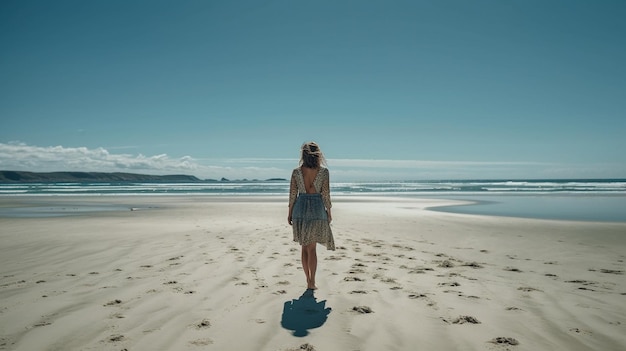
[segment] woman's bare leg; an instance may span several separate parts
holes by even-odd
[[[302,248],[301,256],[302,266],[304,272],[307,280],[307,285],[308,287],[311,277],[310,279],[309,259],[309,253],[307,249],[307,246],[303,245]]]
[[[317,266],[316,243],[313,243],[308,245],[303,246],[303,269],[305,269],[305,274],[307,278],[307,289],[317,289],[315,282],[316,270]]]

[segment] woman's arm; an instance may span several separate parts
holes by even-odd
[[[288,221],[288,222],[291,226],[292,222],[292,217],[293,207],[297,197],[298,193],[297,185],[295,175],[295,169],[292,173],[290,185],[289,200]]]
[[[330,197],[330,188],[329,173],[328,169],[324,169],[323,180],[321,190],[320,192],[325,206],[328,218],[328,221],[331,222],[332,220],[332,212],[331,214],[332,203]]]

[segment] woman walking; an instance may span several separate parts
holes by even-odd
[[[328,250],[335,250],[334,240],[330,225],[332,220],[329,179],[329,174],[323,153],[315,142],[307,142],[301,146],[301,157],[298,168],[293,169],[290,186],[288,223],[293,226],[293,240],[299,243],[302,248],[301,256],[303,269],[307,280],[307,289],[317,289],[315,282],[315,277],[317,266],[316,243],[324,244]]]

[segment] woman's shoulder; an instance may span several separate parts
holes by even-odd
[[[301,173],[303,172],[302,167],[304,166],[298,166],[292,170],[292,174]],[[323,166],[319,166],[318,172],[323,173],[329,173],[329,169]]]
[[[320,177],[326,179],[328,179],[330,177],[330,173],[326,167],[320,166],[320,168],[318,172]]]

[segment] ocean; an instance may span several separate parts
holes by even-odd
[[[443,180],[409,181],[345,182],[336,182],[331,184],[331,192],[333,196],[357,196],[362,195],[375,196],[379,195],[390,196],[455,199],[475,202],[471,205],[438,208],[434,210],[462,213],[552,219],[626,222],[626,179],[544,179],[540,180]],[[132,182],[110,183],[10,183],[0,184],[0,196],[60,196],[94,195],[107,196],[168,195],[191,196],[197,195],[240,196],[246,195],[287,196],[290,182],[283,180],[271,181],[215,181],[180,183],[140,183]]]

